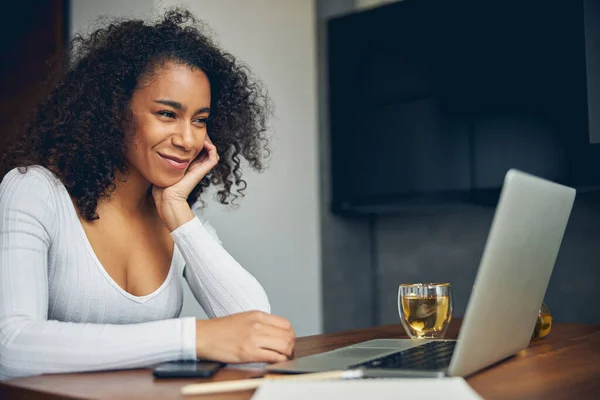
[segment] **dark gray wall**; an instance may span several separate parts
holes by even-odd
[[[398,323],[397,294],[399,283],[436,282],[450,282],[453,288],[455,315],[461,315],[464,311],[493,215],[493,210],[475,206],[466,206],[443,212],[425,215],[384,216],[377,218],[375,229],[376,233],[378,261],[376,267],[378,272],[380,305],[378,318],[380,323]]]
[[[324,302],[325,330],[329,332],[374,325],[395,323],[399,322],[397,307],[397,291],[399,283],[442,281],[453,285],[455,316],[463,316],[493,216],[494,208],[468,205],[447,209],[442,212],[426,214],[385,215],[377,217],[368,229],[373,233],[372,241],[360,236],[364,228],[360,221],[348,221],[341,235],[330,228],[323,231],[329,234],[328,258],[324,262]],[[600,280],[600,203],[580,194],[576,201],[547,292],[545,300],[555,320],[561,322],[600,323],[600,310],[594,301]],[[375,253],[372,259],[368,254],[371,249],[370,242]],[[378,296],[372,299],[373,290],[377,290]]]
[[[588,88],[587,94],[590,132],[590,143],[600,143],[600,115],[595,112],[600,106],[600,3],[596,0],[583,0],[584,8],[585,42],[587,82]]]
[[[376,222],[380,305],[379,324],[398,323],[397,300],[397,287],[400,282],[419,282],[440,281],[449,282],[453,285],[455,315],[463,316],[493,215],[493,209],[474,206],[467,207],[433,215],[413,216],[379,217]],[[550,283],[545,300],[555,320],[565,322],[600,323],[600,310],[593,301],[600,276],[600,205],[581,196],[576,201]]]
[[[323,330],[329,332],[358,327],[373,326],[375,319],[373,302],[377,299],[374,295],[371,264],[370,235],[369,222],[363,219],[351,220],[338,217],[331,213],[329,207],[331,202],[330,161],[327,79],[326,68],[327,64],[326,37],[326,20],[331,17],[354,11],[355,0],[317,0],[317,23],[319,86],[319,140],[321,181],[320,182],[321,192],[322,274]]]

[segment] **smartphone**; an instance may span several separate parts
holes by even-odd
[[[201,377],[201,378],[213,376],[213,375],[226,364],[218,362],[201,360],[182,360],[178,361],[170,362],[157,365],[153,371],[154,378],[188,378]]]

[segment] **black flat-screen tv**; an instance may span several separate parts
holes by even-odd
[[[600,185],[600,145],[590,144],[588,95],[600,89],[590,85],[586,61],[586,38],[589,62],[590,42],[590,29],[585,30],[583,1],[501,0],[406,0],[377,8],[330,19],[327,25],[327,40],[332,179],[332,209],[338,213],[376,212],[414,204],[428,204],[471,200],[485,193],[497,193],[508,168],[516,168],[582,189],[593,191]]]

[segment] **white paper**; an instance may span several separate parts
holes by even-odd
[[[360,399],[389,400],[413,399],[424,400],[438,400],[442,399],[453,400],[478,400],[482,399],[466,382],[462,377],[432,379],[428,378],[412,379],[368,379],[346,380],[316,381],[288,381],[276,380],[265,382],[253,395],[252,400],[298,400],[302,399],[317,400],[321,399],[334,400],[356,400]]]

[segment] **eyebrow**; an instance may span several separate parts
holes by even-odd
[[[184,108],[182,104],[176,101],[168,100],[164,100],[160,99],[162,100],[154,100],[155,103],[157,103],[169,106],[178,110],[183,110]],[[210,108],[208,107],[197,109],[194,115],[202,113],[210,113]]]

